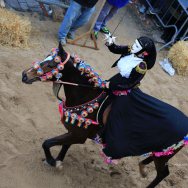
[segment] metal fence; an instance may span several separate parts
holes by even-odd
[[[181,39],[182,40],[187,39],[188,35],[188,0],[145,0],[149,7],[149,9],[150,13],[156,17],[164,29],[163,39],[167,39],[165,40],[167,41],[165,45],[161,47],[161,49],[169,45],[174,43],[176,41]]]
[[[27,11],[40,12],[42,11],[40,7],[40,4],[38,3],[44,3],[47,9],[48,5],[55,5],[66,8],[69,6],[70,0],[5,0],[5,3],[7,7],[12,8],[19,11]]]
[[[63,8],[68,8],[70,3],[70,0],[36,0],[37,2],[42,3],[48,5],[55,5],[59,6]]]

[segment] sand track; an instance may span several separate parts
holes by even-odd
[[[123,188],[125,187],[130,188],[134,187],[141,188],[146,186],[155,177],[155,173],[153,164],[148,166],[149,176],[146,178],[141,178],[139,174],[138,163],[139,157],[131,157],[123,159],[118,166],[113,167],[105,165],[99,155],[99,148],[89,140],[84,145],[72,146],[68,152],[63,164],[63,170],[61,171],[45,166],[41,161],[44,156],[41,145],[44,140],[51,137],[65,133],[66,131],[59,121],[59,117],[56,98],[52,95],[51,83],[38,83],[31,85],[22,84],[21,79],[21,72],[28,67],[35,60],[44,58],[52,47],[57,47],[56,38],[56,34],[60,23],[55,23],[50,20],[40,21],[38,17],[33,17],[29,15],[32,22],[32,33],[30,43],[30,48],[26,49],[11,48],[0,46],[0,135],[0,188],[13,188],[17,187],[22,188],[72,188],[76,187],[81,188]],[[188,78],[179,76],[170,77],[162,71],[157,63],[153,70],[149,71],[144,79],[141,88],[146,92],[175,106],[188,115]],[[105,78],[107,78],[115,73],[115,70],[110,69],[111,65],[118,56],[110,53],[103,44],[102,35],[99,39],[100,52],[89,49],[84,49],[79,47],[68,45],[65,50],[77,53],[99,72]],[[136,37],[144,34],[143,24],[138,24],[140,21],[130,7],[125,7],[110,23],[111,29],[115,28],[124,10],[127,15],[117,30],[114,36],[118,36],[117,42],[132,43]],[[175,156],[170,162],[170,167],[171,175],[162,182],[159,187],[164,188],[169,187],[186,188],[188,183],[188,150],[185,148]],[[161,52],[158,56],[158,60],[163,58],[165,54]],[[57,147],[52,150],[55,155],[60,148]]]

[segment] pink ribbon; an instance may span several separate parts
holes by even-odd
[[[64,115],[63,108],[63,102],[60,102],[59,105],[59,112],[62,119]]]
[[[101,150],[100,153],[101,157],[103,158],[105,163],[108,164],[113,164],[117,165],[118,164],[118,160],[116,159],[111,159],[111,157],[106,156],[104,152]]]
[[[128,91],[126,90],[122,91],[116,90],[112,92],[114,93],[113,94],[117,96],[126,95],[128,94]]]
[[[184,144],[187,145],[188,145],[188,140],[184,140]]]
[[[167,156],[173,154],[174,153],[174,149],[170,148],[169,150],[161,152],[152,152],[153,155],[157,157],[163,156]]]

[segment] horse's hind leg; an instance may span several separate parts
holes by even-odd
[[[157,176],[156,177],[147,188],[153,188],[159,184],[163,179],[169,175],[168,163],[167,163],[170,157],[166,156],[162,157],[153,157],[154,163],[155,163],[155,167],[157,172]]]
[[[149,156],[149,157],[145,159],[140,162],[139,163],[139,170],[142,177],[146,177],[147,175],[146,171],[145,170],[145,165],[146,165],[152,162],[153,161],[153,157],[151,156]]]
[[[169,175],[169,171],[168,164],[169,159],[171,159],[175,154],[181,150],[183,146],[179,147],[181,148],[176,149],[172,155],[159,157],[153,157],[153,160],[155,164],[156,172],[157,170],[157,175],[156,177],[147,188],[152,188],[159,184],[163,179]]]

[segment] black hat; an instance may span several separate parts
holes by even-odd
[[[147,37],[143,36],[144,37],[141,37],[137,39],[142,47],[143,49],[136,54],[139,54],[143,52],[147,52],[146,56],[145,54],[144,57],[144,61],[145,61],[147,65],[147,69],[151,69],[154,65],[156,60],[156,56],[157,54],[155,45],[152,39],[151,39]]]

